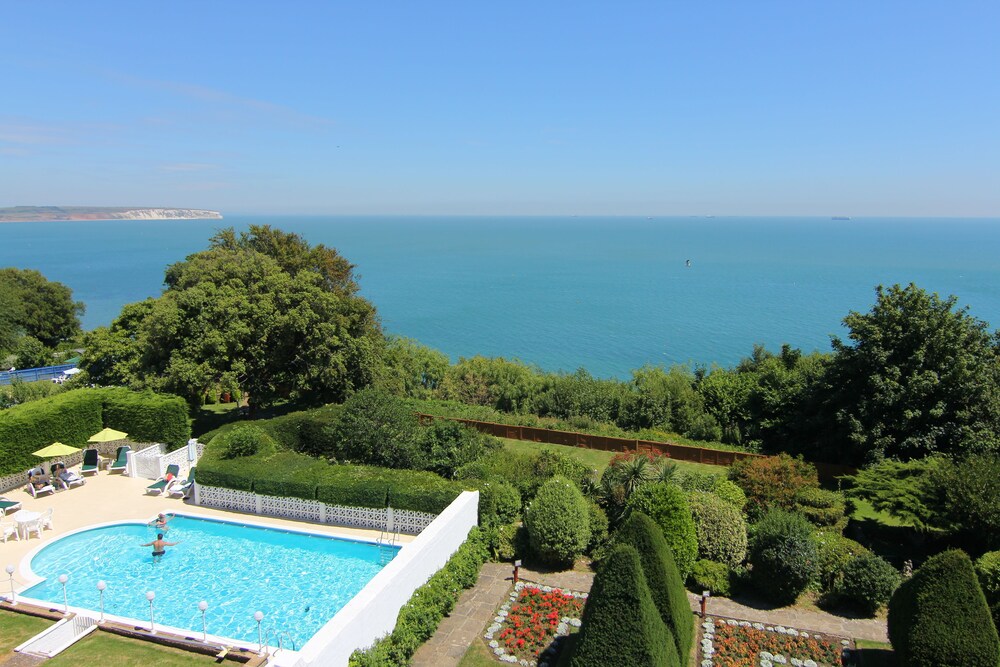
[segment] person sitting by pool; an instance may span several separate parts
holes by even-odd
[[[56,472],[59,479],[69,484],[80,482],[84,482],[83,478],[76,473],[67,469],[64,464],[60,463]]]
[[[48,478],[41,474],[35,474],[30,477],[29,482],[33,487],[36,491],[40,491],[50,484]]]
[[[168,546],[175,546],[180,543],[180,541],[174,542],[168,542],[163,539],[163,533],[159,533],[156,540],[140,545],[144,547],[151,546],[153,550],[152,554],[154,562],[160,559],[165,553],[165,548]]]
[[[165,533],[165,532],[169,531],[169,527],[167,523],[170,519],[163,513],[159,513],[155,519],[148,525],[153,525],[160,531]]]

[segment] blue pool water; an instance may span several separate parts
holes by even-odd
[[[209,602],[206,619],[208,633],[256,643],[258,627],[252,616],[258,610],[266,614],[262,626],[272,645],[277,645],[277,632],[286,632],[285,647],[290,637],[298,649],[381,570],[378,545],[190,517],[176,516],[171,521],[165,540],[178,542],[157,564],[152,561],[151,548],[138,546],[155,538],[154,528],[141,524],[122,524],[92,529],[56,541],[36,553],[30,567],[45,580],[22,594],[61,606],[64,598],[58,575],[68,574],[67,593],[70,605],[99,611],[98,579],[107,582],[104,600],[106,613],[148,621],[150,613],[146,592],[155,591],[154,610],[156,622],[188,630],[200,637],[202,622],[198,604],[202,600]]]

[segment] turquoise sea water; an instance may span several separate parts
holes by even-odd
[[[223,221],[111,221],[0,224],[0,265],[35,269],[70,286],[87,305],[85,328],[108,324],[124,303],[159,294],[165,266],[203,248],[218,227],[268,223],[301,234],[310,242],[334,246],[356,265],[362,294],[375,303],[387,332],[409,336],[457,358],[477,354],[520,358],[548,370],[586,368],[596,375],[622,377],[643,364],[734,364],[760,342],[775,350],[784,342],[808,350],[829,350],[829,335],[844,333],[840,322],[850,309],[867,311],[874,301],[874,285],[914,282],[928,290],[957,295],[975,316],[1000,327],[1000,219],[855,219],[846,221],[812,218],[436,218],[259,216],[229,216]]]
[[[150,612],[146,591],[154,591],[154,621],[200,634],[203,622],[197,603],[207,601],[206,624],[208,633],[253,642],[258,640],[254,611],[264,612],[263,631],[271,630],[270,642],[277,646],[277,631],[286,632],[299,648],[382,569],[378,545],[190,517],[175,516],[164,539],[175,543],[157,563],[151,557],[151,548],[138,546],[156,539],[156,529],[142,524],[121,524],[88,530],[58,540],[40,550],[30,562],[34,573],[47,579],[22,593],[26,596],[63,606],[63,589],[58,576],[68,574],[66,593],[69,605],[99,611],[101,599],[95,584],[102,579],[108,584],[103,596],[105,613],[149,622]]]

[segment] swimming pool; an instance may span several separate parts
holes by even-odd
[[[254,611],[263,611],[265,640],[275,647],[281,632],[285,648],[300,647],[345,605],[382,569],[384,559],[377,544],[180,515],[173,517],[164,539],[181,544],[166,549],[166,555],[154,563],[150,547],[138,546],[156,538],[156,530],[144,524],[132,523],[99,527],[72,534],[40,549],[30,561],[33,572],[46,580],[22,592],[24,596],[46,601],[61,607],[64,593],[58,576],[68,574],[66,593],[70,605],[98,611],[101,603],[96,581],[105,580],[104,612],[148,622],[150,611],[146,591],[155,592],[154,609],[156,623],[190,630],[200,636],[203,620],[197,604],[204,599],[208,604],[205,619],[209,634],[256,643],[258,638]]]

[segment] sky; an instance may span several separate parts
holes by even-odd
[[[39,0],[0,5],[0,205],[193,206],[231,213],[355,215],[741,215],[999,216],[1000,203],[1000,2],[845,1],[673,2],[255,2],[219,0],[190,2],[51,2]]]

